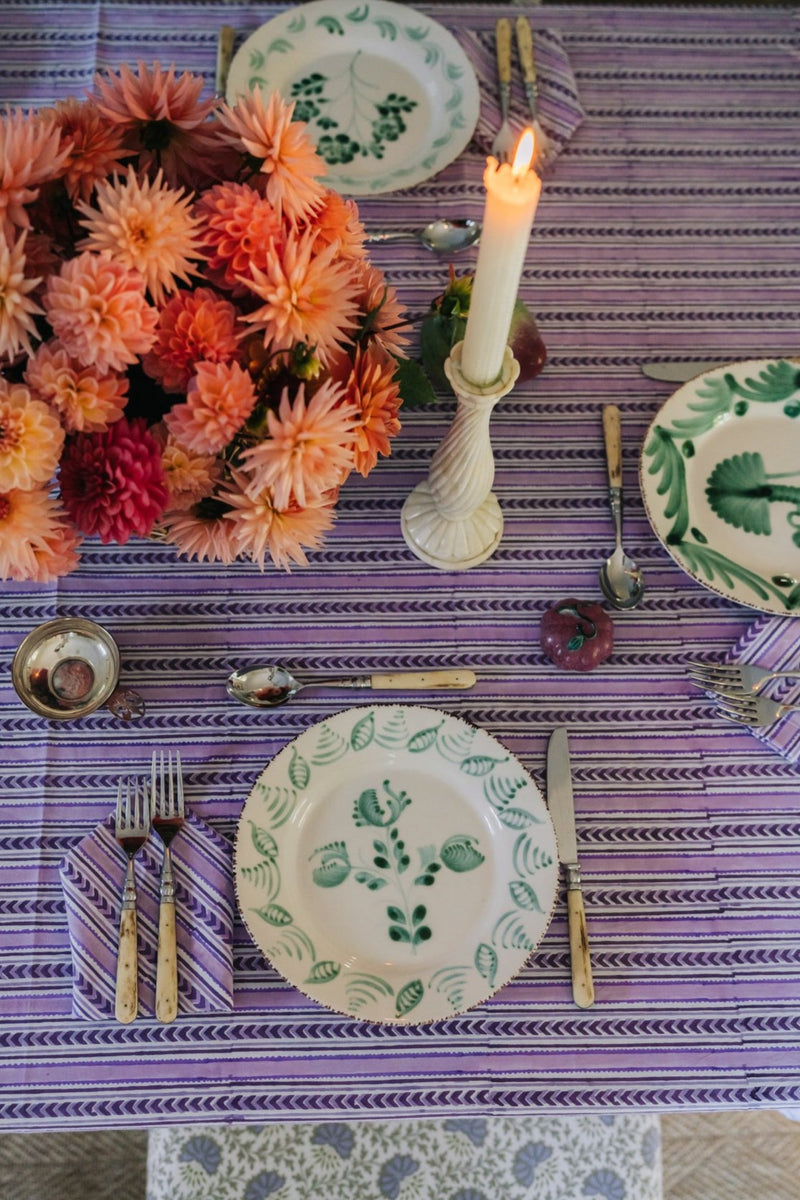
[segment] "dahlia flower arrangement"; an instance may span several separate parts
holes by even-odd
[[[291,104],[256,92],[231,105],[201,96],[202,78],[142,64],[96,77],[93,93],[37,111],[0,113],[0,578],[47,582],[76,568],[83,537],[124,544],[131,536],[162,535],[189,559],[231,562],[239,557],[288,569],[317,547],[333,522],[339,488],[352,471],[367,476],[398,430],[404,322],[393,290],[367,259],[357,206],[323,185],[325,166]]]

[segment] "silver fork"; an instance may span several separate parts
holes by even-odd
[[[800,704],[782,703],[764,696],[748,694],[737,695],[717,695],[716,702],[718,712],[729,720],[757,728],[771,725],[783,714],[793,711],[800,711]]]
[[[156,988],[156,1017],[164,1023],[172,1022],[177,1014],[177,958],[174,878],[171,851],[172,840],[184,824],[184,797],[180,755],[176,750],[174,766],[171,750],[166,760],[163,752],[153,752],[151,772],[151,788],[152,824],[164,844],[164,854],[160,885],[159,924]]]
[[[800,680],[800,670],[773,670],[745,664],[710,664],[689,660],[689,677],[692,682],[706,690],[719,692],[723,694],[734,693],[759,694],[770,681],[781,678]]]
[[[138,779],[119,780],[115,821],[115,838],[127,856],[127,865],[121,904],[115,996],[115,1017],[122,1023],[129,1023],[136,1017],[138,1009],[138,966],[136,892],[134,857],[147,839],[149,831],[149,817],[146,788]]]
[[[511,19],[499,18],[496,24],[496,51],[499,89],[501,124],[494,138],[491,149],[492,155],[501,163],[509,162],[517,139],[509,121],[509,113],[511,94]]]

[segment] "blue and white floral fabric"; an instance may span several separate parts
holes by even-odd
[[[153,1129],[149,1136],[147,1200],[356,1200],[662,1200],[662,1183],[659,1117],[651,1114],[525,1116],[369,1121],[184,1126]]]

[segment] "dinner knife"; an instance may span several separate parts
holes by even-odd
[[[745,361],[740,359],[724,359],[715,361],[695,360],[689,360],[674,362],[647,362],[641,364],[641,371],[650,378],[659,381],[678,383],[686,382],[705,372],[730,364],[735,361]],[[769,352],[759,357],[786,358],[792,361],[796,361],[796,356]]]
[[[555,827],[559,858],[566,874],[570,951],[573,998],[578,1007],[589,1008],[594,1002],[594,990],[577,847],[570,760],[567,728],[559,727],[550,736],[547,755],[547,795],[549,811]]]

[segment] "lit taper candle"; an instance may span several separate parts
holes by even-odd
[[[487,192],[479,250],[462,353],[461,367],[464,377],[479,388],[496,383],[501,371],[520,279],[541,190],[541,180],[531,167],[534,149],[533,129],[528,128],[522,134],[512,163],[499,165],[495,158],[489,156],[483,182]]]

